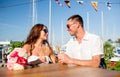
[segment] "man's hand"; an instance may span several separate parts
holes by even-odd
[[[72,60],[68,55],[64,54],[58,54],[58,62],[63,63],[72,63]]]

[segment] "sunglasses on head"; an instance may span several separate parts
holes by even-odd
[[[48,30],[47,29],[43,29],[44,32],[47,33],[48,33]]]

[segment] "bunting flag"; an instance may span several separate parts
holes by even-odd
[[[59,2],[59,0],[55,0],[55,1],[59,6],[63,6],[62,3]]]
[[[111,10],[111,5],[113,5],[109,2],[106,3],[108,10]]]
[[[70,0],[64,0],[65,4],[70,8]]]
[[[96,11],[98,11],[97,5],[98,7],[98,2],[94,1],[91,2],[91,3],[93,7],[95,10]]]
[[[78,0],[76,1],[80,4],[83,4],[83,1],[82,0]]]

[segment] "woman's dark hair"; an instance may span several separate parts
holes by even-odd
[[[27,38],[25,43],[23,44],[35,44],[35,43],[40,36],[41,32],[41,31],[44,27],[48,28],[44,25],[42,24],[35,24],[30,31],[30,32]]]

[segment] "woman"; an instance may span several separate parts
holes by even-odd
[[[24,47],[27,51],[28,57],[28,64],[36,64],[45,63],[49,63],[51,60],[52,63],[56,63],[56,58],[47,40],[48,36],[48,31],[46,26],[42,24],[37,24],[35,25],[34,25],[32,29],[31,29],[26,41],[24,44],[23,49]]]

